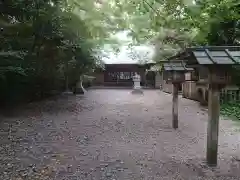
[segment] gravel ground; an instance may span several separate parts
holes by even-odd
[[[207,179],[215,180],[220,179],[225,180],[240,179],[240,127],[228,120],[220,120],[219,149],[219,164],[217,168],[209,168],[205,165],[207,118],[207,111],[199,107],[198,103],[185,99],[180,98],[179,115],[179,129],[174,131],[171,127],[171,95],[156,90],[144,90],[144,95],[132,95],[129,90],[99,89],[89,91],[83,96],[64,96],[37,103],[33,103],[0,117],[0,180],[7,180],[133,180],[198,180]]]

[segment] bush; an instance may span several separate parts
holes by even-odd
[[[240,104],[238,103],[224,103],[226,104],[222,104],[221,109],[221,111],[222,115],[226,116],[231,117],[237,120],[240,120]]]

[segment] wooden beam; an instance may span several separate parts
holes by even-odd
[[[173,97],[172,104],[173,102],[172,109],[172,125],[174,129],[177,129],[178,127],[178,94],[179,84],[175,84],[174,82],[173,86],[173,90],[172,93]]]
[[[205,49],[209,49],[211,51],[225,51],[223,50],[228,49],[234,51],[238,51],[240,50],[240,46],[197,46],[199,47],[194,47],[186,48],[186,51],[190,52],[195,51],[201,51]]]
[[[226,54],[227,54],[234,63],[239,64],[239,63],[231,54],[228,49],[225,49]]]
[[[217,165],[218,153],[218,140],[219,124],[220,104],[219,92],[219,88],[217,84],[209,84],[209,89],[208,96],[209,94],[208,103],[208,120],[207,139],[207,164],[210,166],[215,166]],[[209,72],[209,76],[211,76],[214,74],[210,73]]]
[[[204,51],[209,59],[211,60],[213,64],[217,64],[216,63],[211,55],[209,50],[208,49],[204,49]]]

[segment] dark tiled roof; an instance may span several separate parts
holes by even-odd
[[[177,61],[170,61],[163,64],[163,69],[166,71],[191,71],[194,69],[192,68],[188,68],[186,67],[186,63],[180,60],[175,60]]]

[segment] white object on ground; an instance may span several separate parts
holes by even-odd
[[[143,94],[143,92],[140,85],[141,78],[140,77],[136,72],[135,75],[133,77],[134,86],[133,89],[132,94]]]

